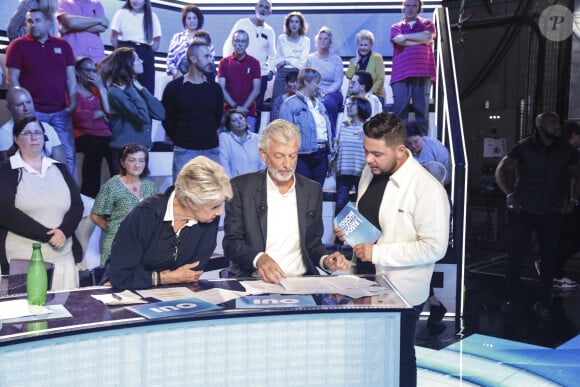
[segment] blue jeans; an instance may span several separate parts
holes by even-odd
[[[259,132],[261,125],[261,115],[263,107],[263,103],[269,80],[268,79],[268,75],[266,75],[261,78],[260,92],[256,98],[255,102],[256,104],[256,111],[257,115],[256,117],[256,121],[254,125],[254,132],[257,133]]]
[[[193,150],[174,146],[173,165],[173,182],[175,182],[177,176],[185,164],[195,157],[200,156],[205,156],[218,163],[220,163],[220,156],[219,147],[212,148],[203,150]]]
[[[296,169],[296,173],[318,182],[319,182],[322,187],[326,178],[328,167],[328,162],[326,149],[319,149],[318,151],[308,154],[299,154]]]
[[[76,152],[75,147],[75,141],[73,131],[71,114],[64,110],[52,113],[35,112],[35,116],[41,121],[50,124],[55,130],[63,146],[67,162],[67,167],[72,176],[75,176],[75,156]]]
[[[335,215],[337,215],[346,205],[349,201],[349,196],[351,188],[354,186],[355,190],[357,190],[358,184],[361,176],[349,175],[336,175],[336,196]]]
[[[329,119],[331,126],[333,140],[336,136],[336,132],[337,122],[339,110],[341,106],[343,101],[343,97],[342,93],[337,91],[338,92],[328,93],[322,101],[326,108]]]
[[[408,116],[410,108],[409,104],[411,97],[413,101],[412,108],[415,114],[415,120],[418,124],[422,125],[426,135],[428,131],[429,107],[429,96],[431,84],[430,78],[426,77],[412,77],[395,83],[391,85],[394,101],[393,110],[406,124],[408,121]]]

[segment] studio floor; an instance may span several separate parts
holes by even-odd
[[[525,386],[577,386],[580,379],[580,294],[579,288],[563,291],[555,289],[553,293],[553,320],[546,322],[538,319],[533,311],[538,278],[531,261],[523,269],[520,291],[516,298],[516,312],[507,315],[501,311],[501,304],[504,298],[504,279],[505,257],[496,257],[466,270],[465,312],[461,321],[446,317],[440,327],[429,327],[425,317],[419,321],[416,342],[419,386]],[[580,260],[575,259],[568,263],[568,277],[580,281]]]

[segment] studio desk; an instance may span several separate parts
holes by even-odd
[[[410,312],[410,308],[384,276],[375,281],[389,290],[388,297],[377,296],[346,300],[339,295],[313,294],[317,307],[269,309],[235,309],[235,300],[223,303],[224,309],[171,318],[148,320],[120,306],[106,306],[89,295],[110,293],[112,288],[100,287],[84,288],[68,292],[49,292],[47,305],[64,305],[73,317],[29,323],[1,324],[0,329],[0,386],[223,386],[397,386],[399,378],[399,353],[400,331],[400,314]],[[236,279],[202,280],[190,289],[196,291],[217,287],[232,290],[244,290]],[[21,295],[0,295],[0,301],[26,297]]]

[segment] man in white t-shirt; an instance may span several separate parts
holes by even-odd
[[[6,97],[7,107],[11,113],[13,118],[0,127],[0,159],[4,158],[7,151],[13,144],[13,130],[14,122],[27,115],[34,115],[35,111],[31,95],[25,88],[19,87],[15,87],[8,90]],[[40,122],[45,132],[45,152],[49,157],[66,164],[66,159],[63,147],[54,128],[45,122]]]

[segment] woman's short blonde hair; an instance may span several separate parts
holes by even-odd
[[[322,33],[324,33],[330,38],[331,46],[333,41],[333,36],[332,32],[330,28],[326,26],[322,26],[318,32],[315,37],[315,41],[318,41],[319,38]]]
[[[195,205],[200,206],[216,201],[226,201],[232,199],[233,193],[229,178],[221,166],[217,163],[204,156],[198,156],[191,160],[182,168],[177,177],[175,184],[175,195],[181,202],[185,202],[185,198],[189,198]]]
[[[309,67],[305,67],[298,72],[297,81],[298,87],[299,89],[303,88],[309,83],[313,81],[320,81],[321,79],[321,74],[316,69]]]
[[[371,31],[367,30],[362,30],[358,32],[355,37],[355,42],[358,44],[360,40],[365,39],[370,41],[371,47],[374,43],[374,35]]]

